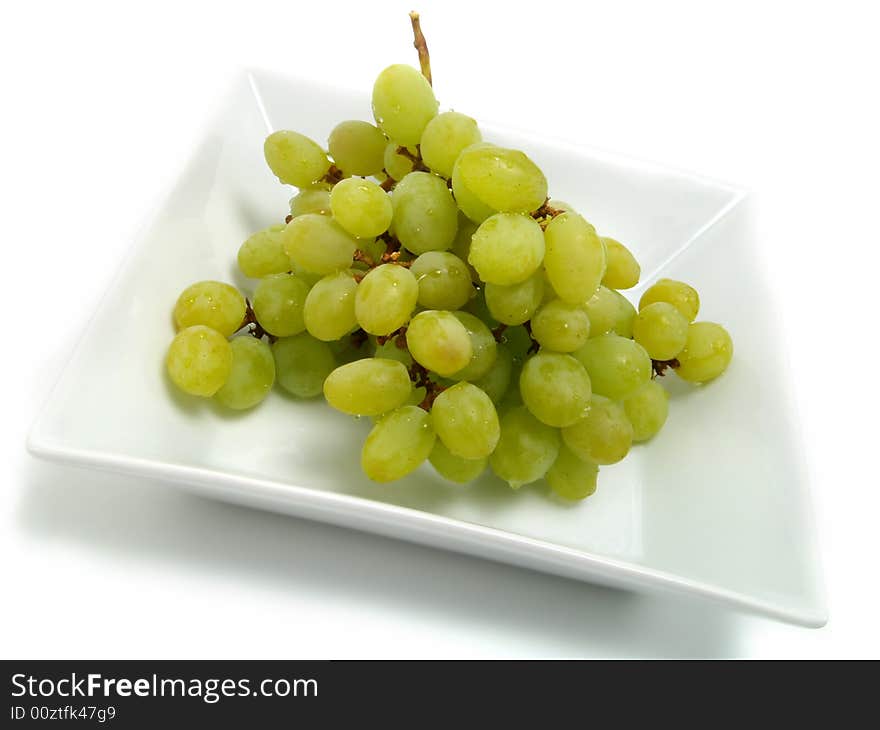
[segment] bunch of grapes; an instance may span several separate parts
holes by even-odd
[[[257,232],[240,245],[237,264],[247,277],[258,280],[250,301],[228,283],[196,282],[180,295],[173,313],[178,330],[165,359],[171,380],[185,393],[212,398],[232,409],[251,409],[264,399],[274,384],[302,399],[321,395],[340,412],[375,419],[360,456],[364,472],[376,482],[390,482],[411,473],[427,459],[443,477],[458,483],[473,481],[488,468],[515,489],[544,478],[561,497],[581,500],[595,491],[599,466],[620,462],[634,443],[652,439],[666,422],[669,396],[656,378],[670,368],[683,380],[705,384],[725,371],[734,352],[730,335],[719,324],[695,321],[700,305],[697,291],[683,282],[662,279],[646,290],[637,309],[619,292],[637,285],[641,267],[624,244],[604,236],[568,204],[549,199],[546,176],[525,153],[485,142],[474,119],[454,111],[439,113],[422,38],[422,70],[395,64],[378,74],[371,97],[375,123],[343,120],[329,135],[328,150],[295,131],[275,131],[265,140],[265,161],[281,183],[298,187],[285,222]]]

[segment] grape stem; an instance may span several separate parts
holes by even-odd
[[[529,320],[525,322],[524,321],[523,325],[529,336],[531,343],[526,353],[527,355],[537,353],[540,348],[539,344],[535,339],[532,334],[531,321]]]
[[[413,32],[414,40],[413,44],[418,53],[421,72],[431,86],[432,84],[432,78],[429,53],[426,41],[420,25],[420,15],[416,12],[412,10],[409,14]]]
[[[344,179],[345,175],[343,171],[334,164],[331,164],[327,172],[323,178],[321,178],[321,182],[326,182],[332,185],[334,185]]]
[[[668,368],[674,369],[680,367],[680,361],[674,358],[669,360],[656,360],[652,359],[652,370],[653,368],[652,378],[661,377],[665,375]]]
[[[566,211],[549,206],[549,198],[547,198],[541,206],[530,215],[538,222],[542,229],[545,229],[552,219]]]

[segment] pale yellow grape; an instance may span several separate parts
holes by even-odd
[[[244,319],[246,308],[245,299],[239,291],[229,284],[210,280],[195,283],[185,289],[178,298],[173,311],[174,320],[179,330],[196,325],[202,325],[212,328],[225,337],[229,336],[240,328]]]
[[[383,483],[400,479],[413,471],[425,461],[432,451],[436,438],[429,413],[416,406],[406,405],[395,410],[381,418],[372,429],[364,444],[361,457],[362,468],[368,477],[377,482]]]
[[[562,429],[562,437],[565,443],[579,458],[602,465],[613,464],[622,460],[630,450],[633,440],[634,430],[622,407],[613,401],[598,395],[594,395],[587,413],[580,421]]]
[[[360,120],[348,120],[340,123],[331,131],[328,141],[328,149],[337,166],[348,174],[360,176],[371,176],[383,170],[386,140],[383,134],[376,126]]]
[[[644,292],[639,303],[639,310],[651,304],[658,302],[666,302],[676,307],[689,322],[693,322],[699,311],[700,302],[698,292],[686,283],[675,280],[664,278],[655,283]]]
[[[304,282],[310,288],[324,277],[324,275],[311,272],[305,270],[291,261],[291,272]]]
[[[585,416],[590,406],[591,392],[590,378],[582,364],[571,355],[542,351],[529,358],[524,364],[519,381],[521,395],[525,404],[533,415],[547,425],[559,428],[573,424]]]
[[[613,334],[606,334],[591,339],[581,348],[572,354],[583,364],[590,376],[593,392],[615,400],[623,399],[632,393],[650,379],[652,371],[651,359],[642,346],[632,340]]]
[[[322,386],[327,403],[338,410],[351,415],[375,416],[391,411],[406,403],[411,393],[412,386],[407,369],[402,363],[394,360],[373,357],[359,360],[340,366],[330,373]]]
[[[629,289],[638,283],[641,271],[638,262],[628,248],[613,238],[605,237],[601,239],[605,245],[606,261],[606,271],[601,283],[612,289]]]
[[[586,302],[583,306],[590,321],[590,337],[596,337],[614,330],[618,315],[620,306],[614,291],[604,286],[600,286]]]
[[[420,150],[423,161],[432,171],[446,178],[451,178],[454,165],[459,155],[466,148],[483,140],[475,119],[457,112],[450,111],[439,114],[428,123],[423,132],[420,144]]]
[[[589,337],[590,329],[590,321],[586,312],[582,306],[569,304],[560,299],[554,299],[540,307],[531,319],[531,329],[533,338],[544,348],[557,352],[567,353],[578,349],[584,345]]]
[[[417,255],[432,250],[445,250],[451,247],[456,235],[458,222],[458,212],[455,201],[442,178],[427,172],[412,172],[397,184],[391,197],[393,207],[394,227],[395,234],[405,248]]]
[[[482,474],[488,462],[486,457],[475,459],[466,459],[452,454],[438,437],[429,456],[429,461],[438,473],[446,479],[453,482],[464,484],[472,481]]]
[[[260,278],[270,275],[289,271],[291,267],[290,257],[284,252],[283,239],[284,224],[271,226],[252,235],[240,247],[237,258],[239,268],[245,276],[253,278]]]
[[[547,203],[548,207],[565,212],[575,212],[574,207],[568,203],[564,201],[556,199],[550,199]]]
[[[339,181],[334,187],[330,195],[331,209],[335,220],[351,235],[361,238],[374,238],[387,230],[392,218],[393,211],[390,197],[379,185],[372,181],[356,177]]]
[[[676,357],[684,347],[688,337],[688,320],[672,305],[665,302],[656,302],[641,309],[633,321],[632,330],[634,339],[643,346],[651,358],[657,360],[670,360]]]
[[[312,286],[306,297],[303,310],[304,325],[310,334],[320,340],[331,341],[339,339],[357,327],[355,312],[355,298],[358,285],[350,271],[340,271],[322,278]]]
[[[486,324],[473,314],[459,311],[452,314],[465,326],[471,341],[472,349],[472,356],[468,364],[464,368],[449,376],[455,380],[465,380],[473,382],[487,374],[494,364],[497,353],[497,343],[493,334]]]
[[[661,429],[667,420],[669,407],[669,396],[665,389],[655,380],[650,380],[621,402],[627,417],[633,428],[633,442],[641,442],[653,438]]]
[[[308,398],[320,395],[323,390],[323,383],[336,366],[335,358],[328,344],[314,338],[306,332],[290,337],[278,339],[272,346],[276,369],[276,380],[283,389],[297,397]]]
[[[484,282],[502,285],[516,284],[526,280],[538,271],[545,256],[545,245],[544,236],[539,224],[532,218],[525,215],[506,213],[501,213],[492,216],[482,223],[473,235],[468,259]]]
[[[376,344],[373,357],[395,360],[402,363],[408,368],[413,364],[413,360],[406,347],[400,347],[397,342],[397,337],[384,342],[382,345]]]
[[[509,325],[519,325],[530,319],[540,306],[544,289],[543,276],[538,272],[528,279],[520,283],[508,286],[489,284],[485,285],[485,301],[491,316],[499,322]]]
[[[303,314],[304,304],[310,288],[294,274],[275,274],[261,280],[254,292],[252,305],[257,321],[267,333],[280,337],[288,337],[302,332],[305,328]]]
[[[232,367],[233,353],[230,344],[224,336],[215,330],[203,325],[194,325],[180,330],[172,341],[166,357],[166,367],[170,378],[177,387],[188,394],[204,397],[209,397],[215,394],[227,380]]]
[[[318,214],[310,213],[293,218],[284,230],[284,249],[296,266],[313,274],[325,275],[350,267],[357,245],[355,239],[330,217]]]
[[[375,335],[387,335],[406,324],[416,306],[419,290],[418,281],[408,268],[394,264],[383,264],[370,271],[358,285],[355,298],[355,311],[357,322],[367,333]]]
[[[473,234],[476,232],[478,225],[472,221],[460,212],[458,222],[458,229],[451,248],[451,251],[465,263],[470,273],[471,277],[475,282],[479,282],[479,277],[476,271],[468,261],[469,257]]]
[[[678,376],[690,382],[703,383],[712,380],[722,374],[727,368],[733,356],[733,343],[729,334],[721,325],[710,322],[696,322],[689,325],[685,348],[678,354],[679,366],[675,371]]]
[[[384,169],[391,178],[396,181],[400,181],[413,170],[414,164],[411,158],[401,154],[397,151],[400,146],[395,142],[391,142],[385,147],[383,159],[384,163]]]
[[[512,379],[513,363],[513,357],[510,351],[506,346],[499,344],[496,348],[496,357],[490,369],[481,378],[470,381],[475,385],[487,393],[493,402],[497,404],[503,399],[508,390]]]
[[[566,445],[562,443],[557,458],[545,476],[547,482],[556,494],[568,500],[581,500],[593,494],[596,490],[599,467],[594,463],[582,460],[569,449]]]
[[[461,382],[442,391],[436,398],[432,407],[433,426],[439,438],[452,454],[464,458],[475,459],[489,456],[497,444],[500,434],[499,420],[494,404],[486,393],[471,383]]]
[[[400,64],[394,64],[381,71],[374,84],[372,98],[372,107],[374,116],[379,127],[389,138],[401,145],[415,145],[419,144],[423,131],[431,119],[436,116],[439,106],[431,86],[420,72],[411,66]]]
[[[560,298],[572,304],[581,304],[594,294],[601,282],[606,268],[605,249],[593,226],[578,214],[569,212],[556,216],[548,225],[545,231],[546,252],[544,258],[544,264],[549,280]]]
[[[495,449],[489,458],[490,465],[494,473],[516,490],[523,485],[536,481],[544,476],[555,461],[560,450],[560,436],[557,430],[540,422],[523,405],[508,410],[500,420],[500,437]]]
[[[462,151],[456,162],[461,184],[481,203],[498,212],[529,213],[540,207],[547,198],[547,180],[539,168],[521,151],[492,146],[473,145]]]
[[[637,313],[635,308],[629,300],[619,292],[615,290],[611,290],[617,303],[617,310],[612,327],[611,331],[625,338],[632,338],[634,320]]]
[[[418,313],[409,323],[406,333],[407,342],[410,353],[415,360],[427,369],[433,371],[442,376],[449,376],[459,371],[470,363],[473,353],[473,348],[470,336],[464,324],[450,312],[438,310],[429,310]]]
[[[325,183],[321,183],[302,189],[297,195],[292,197],[289,202],[290,211],[290,215],[294,217],[309,213],[327,215],[331,215],[330,198],[330,187]]]
[[[458,207],[469,220],[478,224],[483,222],[497,211],[480,200],[468,187],[463,180],[460,163],[466,151],[483,147],[490,147],[489,143],[478,143],[460,154],[453,167],[452,178],[452,189]]]
[[[290,184],[301,188],[306,187],[322,178],[329,170],[330,162],[325,153],[314,141],[303,135],[293,131],[279,130],[269,135],[264,142],[264,155],[269,167],[282,183]]]
[[[454,254],[444,251],[429,251],[417,257],[409,268],[419,283],[418,305],[431,309],[455,310],[465,305],[475,293],[470,272],[466,264]]]
[[[264,399],[272,387],[275,377],[275,363],[269,344],[250,336],[241,336],[232,340],[230,344],[233,355],[230,373],[224,385],[215,393],[214,398],[223,405],[231,409],[242,410],[254,407]]]

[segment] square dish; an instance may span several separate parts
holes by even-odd
[[[809,503],[786,385],[783,354],[777,350],[763,279],[755,264],[749,204],[743,191],[681,172],[482,124],[487,139],[526,150],[549,177],[552,192],[582,210],[601,232],[627,242],[643,266],[642,288],[662,275],[694,282],[703,296],[702,318],[724,322],[734,337],[737,352],[728,373],[708,386],[691,389],[670,375],[671,415],[661,435],[616,466],[603,468],[597,493],[582,503],[567,506],[548,498],[543,482],[514,492],[489,475],[466,487],[446,483],[427,467],[392,485],[374,485],[360,472],[359,451],[370,421],[348,418],[318,401],[297,401],[276,391],[255,411],[235,416],[176,395],[164,375],[163,356],[174,332],[169,311],[180,290],[193,281],[214,277],[253,290],[234,265],[236,248],[250,233],[282,218],[291,191],[278,184],[263,162],[262,142],[269,129],[290,127],[322,141],[338,120],[370,117],[369,99],[269,73],[251,72],[238,79],[164,204],[128,257],[32,429],[28,445],[35,455],[73,464],[162,478],[210,497],[339,524],[581,579],[628,588],[687,592],[803,625],[820,626],[826,619]]]

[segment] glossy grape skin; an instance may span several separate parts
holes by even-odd
[[[689,325],[686,319],[673,305],[663,302],[656,302],[641,309],[633,321],[633,336],[636,341],[643,346],[648,354],[652,359],[664,361],[674,359],[684,347],[687,339]]]
[[[456,235],[458,222],[458,212],[455,201],[442,178],[427,172],[412,172],[397,184],[391,196],[395,234],[405,248],[417,255],[434,250],[446,250],[451,247]]]
[[[303,314],[304,304],[310,288],[294,274],[275,274],[261,280],[254,292],[252,305],[257,321],[266,332],[279,337],[288,337],[302,332],[305,328]]]
[[[383,134],[376,126],[360,120],[348,120],[340,123],[332,130],[328,139],[328,149],[337,166],[348,174],[359,176],[369,176],[377,174],[383,169],[386,140]]]
[[[540,306],[543,296],[544,284],[542,275],[538,272],[524,282],[508,286],[489,284],[485,286],[485,301],[491,316],[499,322],[509,325],[518,325],[522,324],[531,318]]]
[[[542,478],[557,459],[561,439],[557,430],[540,422],[523,405],[508,410],[500,419],[500,437],[495,449],[489,458],[490,465],[494,473],[515,489]]]
[[[655,380],[650,380],[622,401],[623,408],[633,428],[633,442],[640,442],[646,441],[652,438],[661,430],[667,419],[669,408],[669,396],[665,389]]]
[[[335,409],[351,415],[375,416],[394,410],[407,402],[412,390],[412,386],[406,366],[399,361],[374,357],[359,360],[340,366],[330,373],[324,382],[323,389],[326,400]]]
[[[299,133],[286,130],[279,130],[269,135],[264,142],[264,153],[266,161],[272,171],[282,183],[290,184],[300,188],[307,187],[325,176],[329,169],[330,162],[325,153],[314,141]]]
[[[543,260],[545,249],[544,236],[538,223],[531,217],[517,214],[501,213],[492,216],[482,223],[472,237],[468,261],[477,271],[484,282],[507,286],[523,282],[537,272]]]
[[[616,332],[615,327],[619,312],[619,303],[614,291],[604,286],[600,286],[583,306],[590,321],[590,337],[594,337],[611,332],[625,336],[620,332]]]
[[[373,113],[379,127],[387,136],[400,145],[406,146],[419,144],[423,131],[432,118],[436,116],[439,106],[431,86],[420,72],[411,66],[400,64],[395,64],[384,69],[377,78],[374,84],[372,98]]]
[[[400,479],[418,468],[428,457],[432,451],[436,438],[429,413],[416,406],[407,405],[399,408],[386,415],[375,424],[364,444],[361,457],[362,468],[368,477],[374,481],[384,483]]]
[[[355,298],[355,312],[358,324],[367,332],[374,335],[388,335],[406,324],[416,306],[419,291],[418,282],[409,269],[395,264],[383,264],[371,270],[358,285]]]
[[[394,181],[400,181],[413,170],[414,166],[413,160],[397,151],[399,147],[398,143],[392,142],[386,145],[383,157],[385,171]]]
[[[559,428],[573,424],[585,416],[589,408],[591,396],[591,388],[590,379],[583,365],[570,355],[541,351],[526,361],[520,376],[520,391],[523,401],[533,415],[547,425]]]
[[[272,346],[276,369],[276,380],[283,389],[299,398],[313,398],[323,393],[323,382],[336,367],[336,361],[328,344],[314,338],[306,332],[291,337],[278,339]]]
[[[475,459],[466,459],[452,454],[438,437],[429,456],[430,463],[441,476],[450,481],[461,484],[469,483],[478,477],[484,472],[488,462],[486,457]]]
[[[424,367],[444,377],[449,376],[461,370],[469,364],[473,355],[473,348],[470,336],[466,327],[453,313],[439,310],[426,310],[413,317],[407,328],[406,337],[410,353],[414,359]]]
[[[602,284],[612,289],[629,289],[638,283],[641,272],[639,263],[628,248],[616,240],[608,237],[601,237],[605,246],[606,260],[606,267],[605,274],[602,280]]]
[[[651,378],[652,368],[651,360],[644,348],[632,340],[612,334],[606,334],[591,339],[580,349],[572,353],[585,367],[590,376],[593,392],[615,400],[621,400],[631,394]]]
[[[478,228],[477,224],[472,221],[460,212],[458,222],[458,229],[452,245],[451,250],[458,258],[464,262],[468,269],[474,282],[478,282],[479,278],[475,268],[468,262],[472,240],[472,237]]]
[[[498,344],[496,348],[496,356],[490,369],[480,378],[469,381],[486,392],[494,403],[498,404],[506,394],[510,385],[513,371],[513,358],[509,349],[505,346]]]
[[[458,207],[465,216],[474,223],[479,224],[483,222],[497,211],[480,200],[470,189],[463,180],[461,170],[461,160],[469,151],[484,147],[491,147],[486,143],[478,143],[468,148],[459,155],[453,167],[452,180],[452,190]]]
[[[544,259],[544,264],[549,280],[560,299],[572,304],[583,304],[595,293],[601,282],[606,270],[605,249],[593,226],[576,213],[566,212],[554,218],[547,226],[544,233],[546,248]]]
[[[521,151],[486,145],[477,144],[463,150],[456,161],[459,183],[482,204],[494,212],[529,213],[540,207],[547,198],[547,180],[539,168]],[[453,185],[455,190],[455,172],[453,168]]]
[[[432,409],[433,425],[438,436],[452,453],[463,458],[475,459],[489,456],[495,448],[499,438],[500,432],[498,417],[494,404],[486,393],[471,383],[461,382],[444,390],[435,399]]]
[[[617,463],[625,457],[631,448],[634,433],[633,428],[622,407],[613,401],[598,395],[594,395],[587,413],[580,421],[562,429],[562,437],[564,442],[579,458],[602,465]]]
[[[240,247],[237,258],[239,268],[244,275],[251,278],[261,278],[269,275],[287,272],[291,270],[291,262],[284,250],[283,243],[283,237],[284,225],[273,225],[250,236]]]
[[[673,305],[689,322],[693,322],[698,314],[700,305],[699,294],[694,288],[683,282],[665,278],[655,283],[644,292],[639,303],[639,310],[651,304],[658,302],[666,302]]]
[[[611,290],[617,306],[612,326],[611,332],[619,335],[625,338],[632,338],[634,320],[637,313],[635,308],[629,300],[619,292],[615,290]]]
[[[594,463],[582,460],[563,443],[559,450],[559,454],[545,476],[546,480],[554,492],[565,499],[573,501],[582,500],[593,494],[596,490],[599,467]]]
[[[378,185],[372,181],[355,177],[342,180],[335,185],[330,195],[331,210],[334,218],[349,234],[361,238],[374,238],[387,230],[392,220],[392,204],[389,195]]]
[[[230,344],[233,355],[230,373],[222,387],[214,394],[214,398],[224,406],[231,409],[240,410],[252,408],[264,400],[275,380],[275,363],[269,344],[250,336],[240,336],[233,339]]]
[[[283,233],[284,249],[295,265],[308,272],[322,276],[350,267],[357,244],[354,237],[347,232],[333,219],[325,215],[310,213],[293,218],[287,225]]]
[[[465,367],[449,376],[455,380],[465,380],[473,382],[487,374],[495,362],[497,351],[497,344],[494,336],[488,326],[477,317],[467,312],[453,312],[453,315],[466,327],[472,346],[472,357]]]
[[[434,172],[446,178],[451,178],[454,165],[461,151],[473,144],[481,142],[482,137],[475,120],[461,113],[450,111],[439,114],[428,123],[423,132],[420,144],[420,150],[424,163]]]
[[[340,271],[322,278],[311,287],[305,299],[303,310],[303,318],[305,327],[310,334],[320,340],[331,341],[339,339],[357,327],[355,312],[355,298],[358,285],[351,271]]]
[[[197,325],[203,325],[217,331],[226,338],[242,327],[246,309],[246,301],[239,291],[229,284],[215,281],[202,281],[187,287],[178,298],[173,311],[174,320],[178,330]]]
[[[189,394],[202,397],[211,397],[221,388],[228,378],[232,367],[233,353],[230,343],[224,336],[215,330],[203,325],[194,325],[180,330],[172,341],[166,356],[166,368],[172,382],[181,390]]]
[[[678,355],[679,366],[675,371],[678,376],[687,381],[697,383],[709,382],[723,373],[728,367],[733,355],[733,343],[729,334],[721,325],[710,322],[696,322],[689,325],[685,347]]]
[[[400,347],[395,338],[386,341],[381,345],[376,344],[373,356],[378,358],[391,359],[402,363],[408,368],[413,364],[413,360],[406,347]]]
[[[559,299],[553,299],[542,306],[531,319],[532,336],[544,348],[557,352],[567,353],[575,351],[584,345],[589,337],[590,331],[590,320],[583,306],[569,304]]]
[[[331,215],[330,198],[330,187],[325,183],[319,183],[303,189],[289,200],[290,215],[295,217],[309,213],[327,215]]]
[[[465,305],[474,294],[471,274],[466,264],[454,254],[444,251],[429,251],[417,257],[409,268],[419,283],[418,305],[431,309],[455,310]]]

